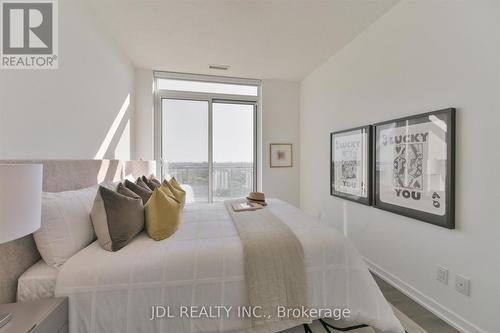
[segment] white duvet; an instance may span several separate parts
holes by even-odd
[[[220,204],[194,204],[185,206],[182,225],[175,235],[167,240],[156,242],[143,233],[118,252],[104,251],[96,241],[72,257],[63,265],[57,279],[55,296],[69,296],[70,312],[70,333],[136,333],[253,332],[250,318],[242,318],[237,315],[236,307],[248,305],[244,273],[242,246],[236,230],[224,205]],[[302,244],[305,253],[310,306],[317,309],[348,308],[351,312],[350,321],[368,324],[381,331],[399,333],[404,331],[367,269],[359,254],[344,236],[293,206],[279,200],[270,200],[269,209],[292,229]],[[215,318],[206,318],[205,313],[194,313],[196,318],[187,318],[185,312],[181,315],[180,310],[192,305],[202,312],[201,306],[212,306],[210,315]],[[170,309],[170,315],[174,317],[151,320],[151,307],[157,305]],[[217,306],[233,306],[229,316],[223,310],[220,317],[215,310]],[[286,328],[278,324],[258,332],[277,332]]]

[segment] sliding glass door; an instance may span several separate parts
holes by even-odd
[[[254,189],[255,136],[255,105],[251,104],[224,102],[218,102],[212,104],[213,117],[213,201],[222,201],[231,198],[245,196]]]
[[[163,141],[162,145],[163,175],[169,174],[176,177],[177,180],[183,184],[187,184],[188,196],[190,201],[201,202],[209,202],[209,196],[209,103],[204,101],[173,99],[162,99],[162,134]]]
[[[188,193],[188,201],[201,202],[221,201],[226,199],[245,196],[256,188],[256,102],[208,99],[204,100],[172,98],[161,98],[161,148],[162,174],[174,176],[181,182]]]

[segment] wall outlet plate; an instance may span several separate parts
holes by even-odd
[[[470,296],[470,280],[458,274],[457,273],[455,280],[455,288],[458,292],[463,294],[467,296]]]
[[[448,284],[449,269],[448,271],[448,269],[441,266],[437,266],[437,273],[436,277],[437,281],[438,281],[446,285]]]

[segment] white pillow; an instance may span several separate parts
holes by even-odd
[[[42,213],[41,228],[34,233],[34,238],[38,249],[42,257],[46,263],[52,266],[60,266],[72,256],[95,240],[95,235],[90,217],[90,213],[97,191],[97,185],[93,187],[72,191],[53,193],[48,193],[44,192],[42,195]]]

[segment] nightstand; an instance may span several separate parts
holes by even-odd
[[[0,329],[0,333],[68,333],[68,302],[67,298],[49,298],[31,302],[13,303],[0,305],[0,313],[11,313],[11,318],[9,322]]]

